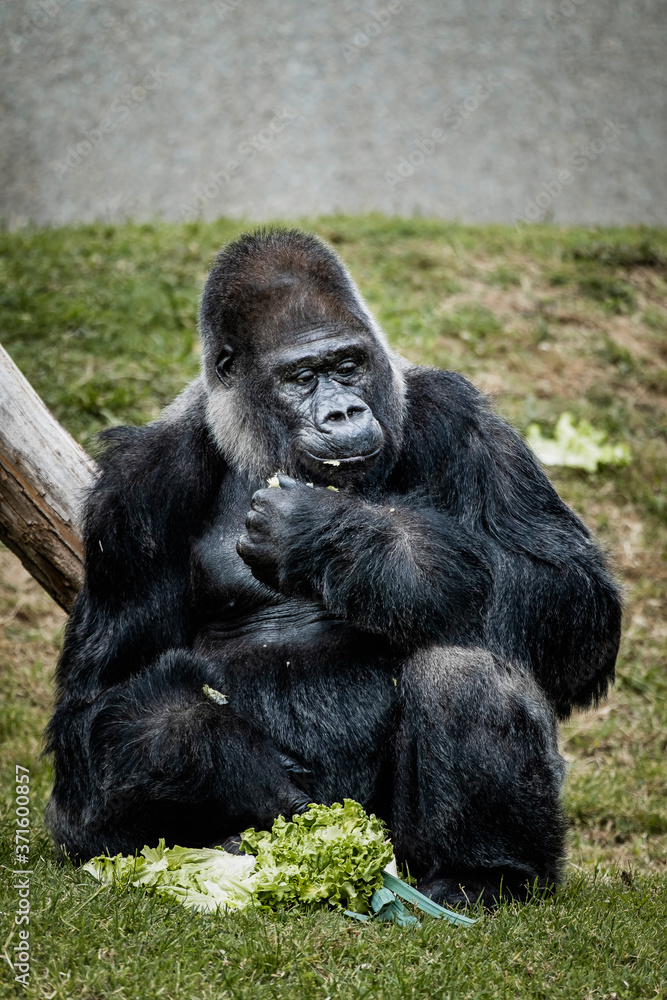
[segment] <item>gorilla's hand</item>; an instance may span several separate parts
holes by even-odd
[[[250,510],[245,521],[247,532],[240,537],[236,547],[238,553],[250,568],[257,579],[277,590],[286,591],[285,569],[288,558],[301,543],[312,545],[311,535],[313,524],[327,524],[334,515],[334,508],[337,504],[338,494],[321,488],[312,488],[279,473],[280,490],[274,487],[259,490],[252,497]],[[309,589],[308,582],[303,580],[299,589],[305,592]]]
[[[270,828],[276,817],[282,815],[289,819],[296,813],[304,813],[313,799],[309,794],[314,781],[311,770],[292,758],[278,751],[277,756],[280,766],[279,770],[272,766],[266,772],[266,787],[256,789],[259,793],[256,805],[257,814],[263,827]],[[275,761],[267,759],[264,763],[273,765]]]
[[[249,724],[246,729],[239,724],[235,733],[227,731],[221,742],[221,748],[225,756],[225,768],[227,780],[227,795],[231,791],[230,801],[236,802],[236,811],[228,809],[226,815],[228,824],[239,824],[237,830],[250,823],[269,830],[277,816],[282,815],[289,819],[296,813],[305,812],[312,800],[314,778],[312,772],[299,761],[285,754],[266,736]],[[230,777],[231,771],[236,777]]]

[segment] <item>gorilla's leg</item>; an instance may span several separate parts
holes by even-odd
[[[335,635],[290,646],[289,640],[271,643],[264,648],[238,649],[217,664],[221,689],[229,695],[230,705],[244,719],[271,738],[280,749],[303,763],[310,771],[308,790],[311,801],[328,804],[351,797],[388,820],[391,798],[392,776],[391,757],[397,716],[398,700],[394,677],[398,677],[400,664],[383,649],[379,638],[359,636],[343,639]]]
[[[402,674],[402,712],[397,736],[394,804],[391,824],[397,856],[420,881],[419,888],[439,902],[454,904],[481,901],[491,906],[503,896],[523,897],[536,881],[539,888],[556,884],[560,879],[564,853],[565,824],[559,801],[565,765],[558,753],[554,716],[534,681],[518,667],[502,662],[484,650],[453,647],[435,647],[418,653],[405,664]]]
[[[53,747],[58,765],[58,778],[47,812],[47,821],[56,844],[78,859],[101,853],[130,853],[163,837],[167,842],[190,846],[214,845],[250,825],[268,827],[278,814],[291,815],[306,808],[308,797],[298,786],[300,766],[279,751],[273,742],[251,723],[237,715],[229,704],[218,704],[203,693],[203,685],[216,686],[215,666],[186,652],[172,652],[122,686],[101,694],[87,709],[67,712],[66,705],[59,708],[59,743]]]

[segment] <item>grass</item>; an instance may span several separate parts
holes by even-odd
[[[556,487],[597,534],[626,590],[625,626],[616,687],[607,703],[562,727],[562,747],[571,766],[564,798],[571,828],[571,867],[567,885],[552,900],[502,908],[470,929],[455,930],[424,917],[420,930],[353,925],[333,912],[199,916],[131,891],[100,891],[81,871],[55,865],[41,821],[51,779],[48,761],[39,758],[41,735],[52,701],[51,677],[65,618],[7,551],[0,549],[0,745],[3,864],[11,866],[14,831],[12,796],[15,763],[31,769],[31,978],[27,990],[13,982],[6,960],[0,975],[0,997],[107,998],[332,997],[571,998],[667,998],[667,365],[667,231],[646,229],[582,230],[547,227],[471,227],[420,219],[371,218],[328,218],[304,224],[336,245],[395,347],[413,361],[458,369],[495,397],[499,410],[523,431],[534,420],[548,433],[565,409],[631,446],[632,464],[588,475],[574,470],[551,471]],[[0,295],[3,344],[65,427],[89,449],[98,430],[115,423],[151,420],[197,371],[196,301],[213,252],[240,229],[236,222],[106,226],[0,233]],[[17,891],[6,878],[0,891],[5,956],[14,953]]]

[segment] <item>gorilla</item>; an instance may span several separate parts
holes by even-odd
[[[57,674],[57,704],[46,734],[56,776],[46,820],[57,847],[78,861],[102,852],[131,853],[164,837],[169,845],[232,847],[245,826],[269,827],[275,817],[352,797],[387,821],[399,864],[407,865],[422,891],[449,906],[551,890],[563,876],[566,824],[559,801],[565,765],[558,752],[556,720],[599,701],[613,679],[621,616],[619,593],[589,532],[557,495],[526,445],[466,379],[452,372],[410,364],[392,352],[342,262],[324,242],[301,231],[275,228],[243,235],[220,251],[206,282],[200,306],[202,373],[153,424],[106,430],[99,474],[85,511],[86,578],[68,623]]]

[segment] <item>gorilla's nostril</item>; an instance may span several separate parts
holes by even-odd
[[[331,411],[326,418],[326,422],[342,422],[353,419],[366,411],[366,407],[352,404],[344,410],[346,411],[340,410]]]

